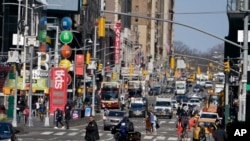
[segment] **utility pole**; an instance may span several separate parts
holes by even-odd
[[[242,85],[242,95],[240,92],[239,97],[239,107],[238,120],[243,122],[245,121],[246,111],[246,95],[247,75],[248,56],[248,21],[249,19],[248,12],[246,12],[244,16],[244,30],[243,35],[244,33],[243,51],[243,68],[242,81],[241,79]],[[249,11],[248,10],[248,0],[244,0],[244,11]]]
[[[230,117],[229,111],[230,107],[229,109],[229,75],[230,70],[229,57],[227,57],[228,64],[229,68],[228,67],[229,71],[229,72],[226,72],[225,70],[225,111],[224,115],[225,115],[224,121],[225,125],[227,125],[228,119],[229,115]]]
[[[96,80],[95,75],[95,69],[93,69],[93,77],[92,75],[93,79],[92,81],[93,86],[92,93],[92,116],[95,116],[95,97],[96,85],[95,80],[96,82],[95,78]],[[97,35],[97,25],[95,25],[95,28],[94,33],[95,31],[94,36],[94,44],[93,55],[93,59],[96,59],[96,49]]]

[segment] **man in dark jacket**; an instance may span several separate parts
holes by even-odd
[[[215,141],[226,141],[227,139],[227,134],[225,130],[224,130],[222,125],[218,125],[217,130],[216,129],[213,133],[213,136]]]
[[[66,129],[69,129],[69,121],[71,118],[71,107],[69,103],[68,102],[65,106],[64,110],[65,112],[65,119]]]
[[[96,121],[95,121],[93,116],[90,116],[89,118],[89,122],[86,128],[85,140],[88,141],[95,141],[100,139],[99,134],[98,127]]]

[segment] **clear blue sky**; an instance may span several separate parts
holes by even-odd
[[[194,27],[215,35],[219,37],[223,38],[228,35],[229,29],[228,20],[226,10],[227,0],[175,0],[175,10],[174,21]],[[190,48],[194,48],[200,51],[206,51],[211,48],[219,44],[223,43],[223,41],[210,36],[192,29],[178,25],[174,25],[174,41],[181,41]]]

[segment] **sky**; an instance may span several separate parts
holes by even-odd
[[[227,0],[175,0],[175,5],[174,12],[175,10],[174,21],[176,22],[197,28],[204,31],[219,37],[223,38],[228,35],[229,29],[228,20],[226,10],[227,12]],[[180,25],[174,24],[174,41],[180,41],[187,46],[192,49],[196,49],[203,52],[219,44],[224,43],[223,41],[200,32]]]

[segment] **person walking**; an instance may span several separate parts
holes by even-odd
[[[157,117],[156,116],[152,111],[150,115],[151,129],[152,129],[151,132],[152,130],[152,135],[156,135],[156,127]]]
[[[65,128],[63,122],[62,124],[63,115],[63,111],[58,108],[57,108],[55,112],[56,123],[56,127],[53,128],[58,129],[58,124],[59,122],[62,127],[63,130]]]
[[[150,119],[150,114],[148,114],[147,116],[146,114],[145,122],[145,126],[146,134],[151,134],[152,133],[151,130],[152,129]]]
[[[96,121],[95,121],[93,116],[90,116],[89,118],[89,122],[87,126],[86,125],[86,129],[85,140],[88,141],[95,141],[100,139],[98,128]]]
[[[216,129],[213,133],[213,136],[215,141],[226,141],[228,136],[225,130],[224,130],[222,125],[220,123],[217,127],[217,131]]]
[[[71,118],[71,111],[70,110],[66,110],[65,113],[65,119],[66,129],[69,129],[69,122]]]
[[[24,123],[26,126],[28,119],[30,113],[29,112],[29,108],[30,107],[26,106],[23,112],[24,114]]]
[[[176,132],[178,136],[178,140],[182,139],[181,138],[181,136],[183,129],[181,118],[179,116],[179,118],[176,125]]]

